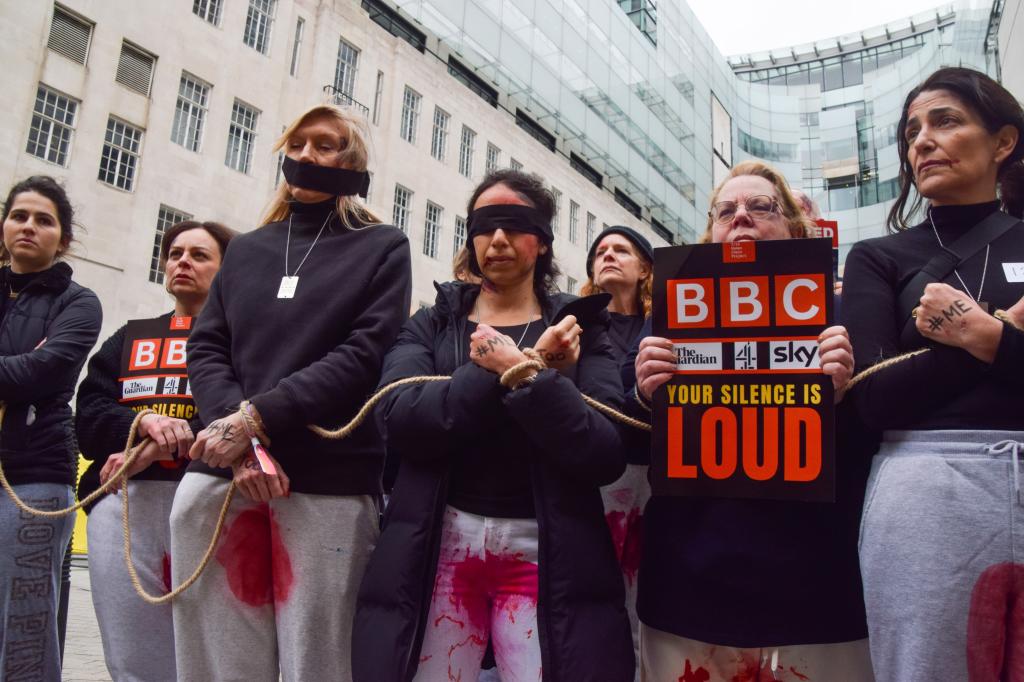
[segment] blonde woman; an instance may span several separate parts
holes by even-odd
[[[189,452],[193,461],[179,487],[172,510],[172,574],[176,584],[189,575],[201,557],[232,477],[239,489],[214,559],[199,582],[173,602],[178,679],[193,680],[288,680],[347,679],[354,595],[378,534],[378,505],[384,448],[371,419],[345,440],[323,440],[307,429],[307,424],[337,424],[351,418],[376,386],[384,353],[394,340],[410,306],[410,264],[408,242],[399,230],[385,225],[355,197],[367,190],[367,141],[360,124],[342,109],[324,105],[308,109],[287,128],[274,148],[285,152],[283,182],[260,228],[233,240],[188,344],[188,375],[204,427]],[[269,453],[260,461],[253,457],[256,437]]]

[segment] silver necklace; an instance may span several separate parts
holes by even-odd
[[[518,342],[516,343],[517,348],[521,348],[526,335],[529,329],[532,324],[532,314],[530,319],[529,319]],[[477,309],[478,324],[483,323],[479,305],[478,304]]]
[[[277,295],[278,299],[289,299],[294,297],[297,287],[299,278],[298,273],[302,266],[306,261],[314,248],[334,213],[332,209],[328,215],[308,250],[291,276],[288,273],[290,249],[290,240],[293,214],[289,215],[288,227],[284,265],[284,270],[285,274],[282,278]]]
[[[956,268],[954,268],[954,273],[964,288],[964,290],[976,303],[980,302],[987,273],[991,244],[987,245],[979,289],[978,293],[976,297],[972,295],[968,287]],[[928,212],[929,220],[937,240],[941,248],[945,248],[932,217],[931,208]]]

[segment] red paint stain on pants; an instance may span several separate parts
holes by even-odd
[[[641,554],[643,518],[641,510],[635,507],[629,510],[628,514],[622,511],[611,511],[606,514],[606,521],[612,537],[613,545],[622,571],[630,586],[635,583],[639,567]]]
[[[972,682],[978,682],[1003,679],[1013,681],[1024,680],[1024,564],[1007,563],[995,564],[983,571],[976,582],[972,593],[968,617],[967,636],[967,657],[968,679]]]
[[[289,556],[280,536],[279,527],[266,504],[242,512],[229,527],[216,554],[216,559],[224,568],[230,589],[236,598],[248,605],[258,607],[274,602],[281,603],[287,600],[294,578]]]
[[[699,667],[695,670],[692,669],[690,660],[688,658],[685,662],[685,668],[682,676],[678,678],[678,682],[709,682],[710,678],[710,674],[704,667]]]
[[[171,562],[169,554],[165,552],[162,558],[162,578],[166,593],[170,593],[172,589],[171,566]]]

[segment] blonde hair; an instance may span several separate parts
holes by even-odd
[[[647,270],[647,276],[638,282],[636,299],[637,307],[646,319],[651,314],[653,302],[653,265],[637,248],[631,241],[627,239],[630,247],[635,256],[643,263]],[[593,277],[588,277],[586,281],[581,288],[581,296],[588,296],[605,291],[593,281]]]
[[[726,179],[714,189],[709,201],[709,207],[713,207],[721,190],[728,181],[734,178],[742,176],[756,176],[768,180],[774,187],[778,196],[778,202],[788,223],[791,238],[801,238],[808,237],[813,224],[804,212],[800,204],[794,196],[787,182],[782,174],[769,165],[759,161],[748,160],[734,166]],[[701,243],[712,243],[712,230],[714,221],[709,209],[705,233],[697,240]]]
[[[340,107],[329,104],[318,104],[309,108],[297,117],[284,131],[274,144],[273,151],[278,152],[284,149],[290,137],[311,118],[319,116],[330,116],[341,124],[346,143],[340,154],[340,167],[356,171],[367,171],[369,157],[368,131],[364,120]],[[383,222],[378,216],[355,196],[339,196],[337,200],[337,214],[342,224],[349,229],[356,229]],[[287,219],[291,212],[291,200],[287,184],[282,181],[266,209],[260,226]]]
[[[469,267],[469,249],[464,245],[454,257],[452,265],[453,277],[458,281],[478,284],[482,281],[480,277],[472,273]]]

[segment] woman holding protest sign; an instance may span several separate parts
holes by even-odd
[[[588,279],[580,291],[585,296],[600,293],[610,294],[612,298],[608,305],[610,320],[609,335],[618,363],[622,364],[652,309],[653,250],[648,239],[634,229],[624,226],[611,226],[602,231],[592,243],[587,259]],[[638,621],[636,614],[636,590],[639,565],[643,508],[650,496],[650,487],[647,480],[648,438],[645,432],[628,428],[622,430],[627,461],[626,471],[620,479],[601,490],[605,513],[625,583],[627,612],[629,613],[635,652],[639,653]]]
[[[384,224],[356,198],[368,188],[368,144],[364,125],[347,110],[322,104],[306,111],[287,127],[274,148],[284,151],[284,178],[261,227],[234,239],[188,342],[188,377],[204,425],[189,453],[193,461],[178,488],[171,513],[172,569],[176,584],[191,573],[204,554],[232,476],[241,495],[233,499],[215,557],[197,583],[173,601],[177,671],[181,679],[311,680],[349,678],[349,648],[356,589],[377,537],[384,446],[372,420],[341,440],[320,439],[306,425],[345,422],[357,412],[377,383],[382,359],[408,313],[410,297],[409,243],[402,232]]]
[[[14,493],[30,506],[56,512],[73,504],[76,450],[69,402],[82,367],[98,335],[102,318],[100,303],[94,293],[72,281],[72,267],[58,259],[66,253],[73,240],[74,212],[65,190],[50,176],[32,176],[12,186],[2,207],[3,242],[0,248],[0,359],[0,463]],[[75,519],[71,515],[56,518],[38,517],[20,510],[6,493],[0,494],[0,680],[32,679],[56,682],[62,677],[57,612],[60,571]]]
[[[1024,203],[1024,112],[1011,94],[988,76],[970,69],[945,67],[907,94],[898,126],[901,192],[888,217],[894,234],[857,243],[847,259],[844,310],[855,345],[857,370],[864,374],[849,395],[867,425],[886,432],[873,463],[862,523],[861,558],[873,662],[877,676],[884,680],[1011,679],[1020,668],[1019,654],[1024,638],[1013,624],[1019,621],[1020,535],[1014,520],[1020,512],[1019,456],[1024,450],[1024,332],[1018,327],[1024,307]],[[924,199],[923,222],[909,226]]]
[[[645,679],[661,682],[672,680],[769,679],[784,680],[821,679],[863,682],[871,677],[856,552],[856,536],[866,470],[847,465],[851,445],[840,437],[840,467],[834,504],[763,500],[653,496],[645,509],[638,606],[641,629],[641,666]],[[703,242],[726,243],[805,238],[809,224],[782,175],[762,162],[737,163],[726,180],[713,192]],[[634,349],[636,385],[631,394],[637,410],[649,409],[654,391],[667,382],[677,366],[671,340],[646,335]],[[819,336],[820,365],[839,395],[852,374],[852,350],[844,327],[832,326]]]
[[[389,394],[379,406],[389,452],[399,452],[401,463],[379,543],[360,590],[353,648],[354,680],[392,682],[476,679],[489,637],[502,680],[628,680],[634,668],[622,583],[602,511],[599,487],[620,477],[624,463],[617,425],[583,401],[581,392],[608,404],[617,405],[622,389],[603,311],[582,310],[560,319],[557,311],[573,298],[552,292],[556,275],[550,223],[555,203],[539,177],[504,169],[488,175],[475,190],[468,205],[469,268],[483,283],[455,282],[439,286],[436,306],[415,313],[386,357],[382,383],[424,375],[451,375],[450,380],[404,386]]]
[[[150,439],[129,471],[129,494],[139,502],[131,519],[133,557],[144,587],[155,595],[170,589],[170,511],[177,485],[184,474],[188,451],[201,426],[185,379],[186,365],[183,351],[192,322],[200,313],[234,232],[219,223],[188,220],[169,227],[160,244],[160,259],[166,290],[174,300],[174,310],[155,319],[130,321],[107,339],[89,362],[88,372],[77,393],[75,430],[83,457],[92,461],[78,483],[79,498],[84,498],[108,480],[123,463],[125,442],[137,411],[146,408],[157,411],[140,419],[137,434]],[[171,605],[148,605],[133,591],[124,561],[121,501],[116,496],[107,496],[85,509],[89,515],[88,532],[90,584],[108,670],[113,680],[172,681],[176,679]]]

